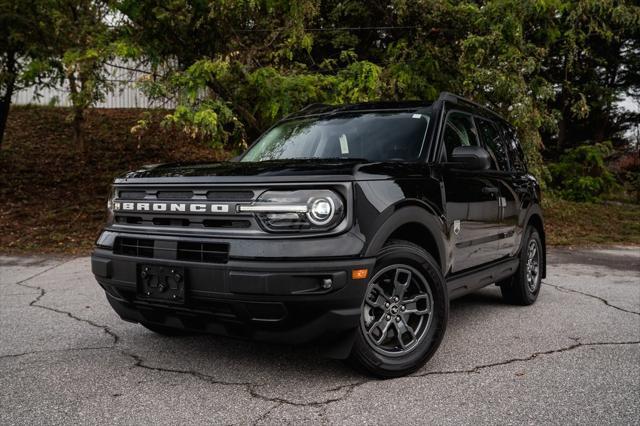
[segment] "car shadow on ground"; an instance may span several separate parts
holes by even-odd
[[[130,330],[123,343],[139,353],[147,366],[185,371],[196,371],[231,382],[242,382],[250,380],[258,375],[265,380],[288,381],[307,381],[311,387],[315,383],[362,380],[364,376],[351,368],[344,362],[328,358],[323,355],[323,347],[316,345],[304,345],[296,346],[280,344],[273,344],[204,334],[180,337],[170,337],[160,336],[139,326]],[[502,300],[499,292],[494,289],[482,291],[451,301],[449,324],[458,327],[465,327],[465,323],[477,321],[479,316],[488,315],[499,315],[499,309],[508,307]],[[488,308],[498,309],[490,313]]]

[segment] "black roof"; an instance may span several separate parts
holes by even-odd
[[[368,102],[351,104],[333,105],[318,103],[308,105],[296,112],[286,117],[288,118],[299,117],[303,116],[329,114],[341,112],[387,110],[410,110],[424,108],[431,106],[434,102],[422,101],[376,101],[374,102]]]
[[[337,105],[322,104],[322,103],[309,104],[300,110],[287,116],[286,119],[315,115],[320,115],[337,113],[341,112],[362,111],[399,110],[411,110],[425,108],[432,106],[435,102],[425,101],[375,101],[361,103]],[[497,113],[486,107],[461,96],[447,92],[441,92],[436,102],[448,102],[480,110],[495,117],[508,124],[509,124],[504,118]]]
[[[445,101],[456,104],[465,106],[472,109],[479,110],[500,120],[511,127],[511,125],[506,119],[496,112],[485,106],[458,95],[448,92],[441,92],[439,96],[438,101]]]

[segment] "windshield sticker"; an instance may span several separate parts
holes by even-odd
[[[344,134],[342,134],[339,139],[340,143],[341,154],[349,154],[349,149],[346,135]]]
[[[422,118],[422,114],[416,114],[418,113],[414,114],[413,113],[412,118],[417,119],[418,119]]]

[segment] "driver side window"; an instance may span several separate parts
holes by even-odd
[[[468,114],[460,112],[452,112],[447,116],[443,138],[445,158],[442,160],[446,161],[450,158],[453,151],[456,147],[465,146],[479,146],[477,132],[473,123],[472,117]]]

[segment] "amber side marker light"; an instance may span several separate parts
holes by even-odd
[[[362,279],[366,279],[368,276],[368,269],[356,269],[352,270],[352,279],[357,280]]]

